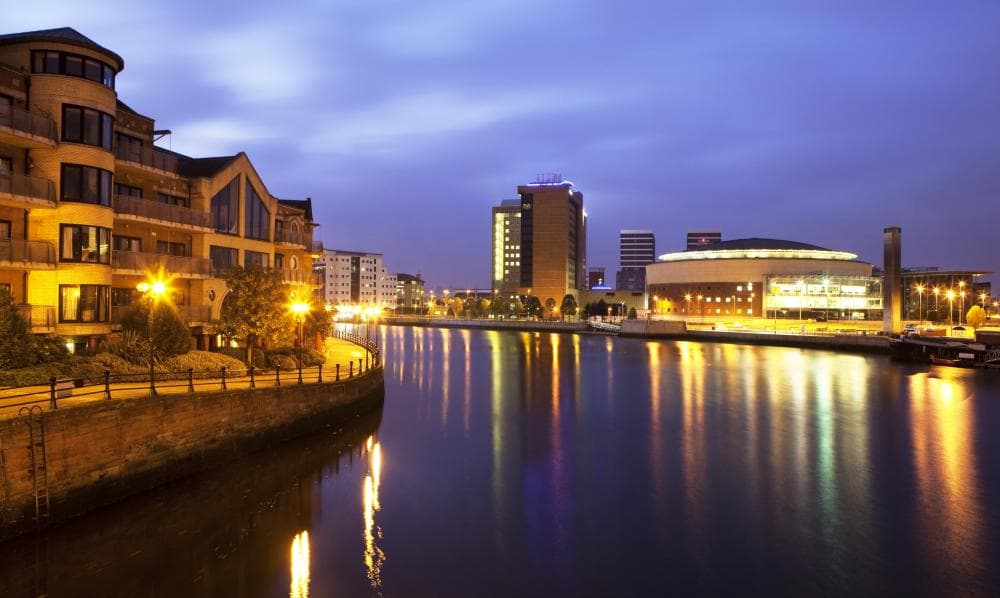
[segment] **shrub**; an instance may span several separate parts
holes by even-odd
[[[218,353],[232,358],[238,361],[245,367],[249,365],[246,359],[246,348],[223,347],[219,349]],[[257,368],[264,369],[271,367],[270,362],[263,351],[257,349],[252,352],[253,365]]]
[[[23,367],[30,364],[30,352],[25,350],[24,344],[27,339],[27,324],[18,313],[9,290],[5,287],[0,287],[0,369],[7,369]]]
[[[125,329],[118,335],[109,335],[101,344],[101,350],[122,360],[129,363],[134,364],[148,363],[148,358],[149,352],[148,341],[133,330],[129,329]]]
[[[297,360],[294,358],[286,355],[278,354],[268,356],[272,367],[276,368],[280,366],[283,370],[295,370],[298,366]],[[303,364],[305,367],[305,363],[303,360]]]
[[[52,377],[59,379],[66,378],[83,379],[87,382],[96,382],[103,379],[104,366],[91,358],[75,356],[71,356],[66,360],[22,368],[0,371],[0,385],[9,386],[47,385]]]
[[[51,335],[33,335],[27,338],[26,351],[30,356],[31,365],[44,364],[67,359],[69,355],[69,351],[66,347],[64,340],[59,337]]]
[[[188,326],[170,305],[161,303],[155,307],[153,319],[153,344],[159,356],[167,357],[188,352],[192,345],[192,338]],[[123,315],[121,321],[123,330],[132,332],[141,338],[147,339],[149,335],[148,304],[144,303],[134,303]]]
[[[185,354],[179,355],[167,359],[162,363],[162,368],[167,371],[182,372],[192,368],[195,372],[208,372],[213,376],[217,376],[222,367],[226,367],[228,371],[239,371],[247,367],[243,361],[223,353],[200,351],[192,351]]]
[[[637,319],[637,312],[635,308],[631,307],[628,311],[628,319],[633,320]]]
[[[319,365],[325,363],[326,359],[325,354],[321,353],[310,348],[302,348],[302,362],[304,367],[309,367]],[[294,347],[279,347],[281,348],[268,349],[265,353],[272,362],[275,356],[283,356],[290,357],[297,366],[298,353],[298,349]],[[287,366],[282,364],[283,368]]]

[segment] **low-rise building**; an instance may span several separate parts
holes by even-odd
[[[324,249],[314,261],[314,270],[323,287],[322,296],[325,302],[332,305],[349,305],[365,307],[395,308],[397,300],[397,276],[389,273],[384,264],[383,255],[379,253],[331,249]]]
[[[397,306],[396,311],[399,313],[413,313],[420,312],[426,308],[424,296],[424,282],[421,277],[420,273],[413,275],[402,273],[396,273],[396,288]]]

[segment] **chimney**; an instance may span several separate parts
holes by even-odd
[[[883,268],[884,272],[883,289],[883,306],[884,310],[883,323],[883,330],[885,334],[897,334],[901,332],[902,295],[901,266],[901,227],[886,227],[884,231],[884,255]]]

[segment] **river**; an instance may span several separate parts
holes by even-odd
[[[385,327],[378,331],[386,360],[386,401],[382,412],[132,499],[58,527],[42,539],[26,538],[0,547],[0,594],[68,596],[491,596],[699,594],[987,595],[1000,585],[1000,373],[894,363],[883,357],[786,348],[613,338],[600,336]]]

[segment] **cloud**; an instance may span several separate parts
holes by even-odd
[[[397,154],[452,139],[452,135],[475,132],[512,120],[545,115],[558,115],[584,108],[600,101],[596,95],[584,93],[569,93],[560,89],[524,90],[470,93],[456,90],[423,92],[387,100],[378,106],[353,113],[330,114],[312,137],[306,141],[303,149],[308,152]]]
[[[211,118],[185,122],[172,128],[172,139],[179,141],[175,150],[197,157],[233,154],[246,149],[247,144],[257,142],[274,140],[278,135],[274,130],[256,123],[232,118]]]

